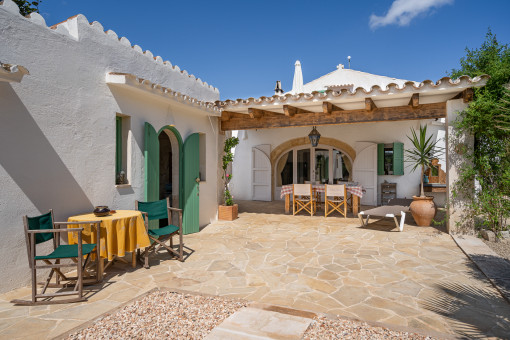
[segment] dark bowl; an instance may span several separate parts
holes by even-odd
[[[110,211],[107,206],[96,206],[93,212],[96,217],[101,217],[108,216],[110,212]]]

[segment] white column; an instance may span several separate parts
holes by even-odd
[[[473,137],[466,135],[456,136],[457,129],[454,127],[454,123],[458,116],[458,113],[462,111],[467,107],[467,103],[463,103],[463,99],[447,100],[446,107],[447,114],[446,121],[446,172],[447,176],[446,181],[447,186],[448,214],[449,218],[447,222],[447,229],[450,234],[462,232],[468,232],[472,230],[473,223],[472,219],[467,218],[464,213],[465,205],[465,199],[462,197],[453,198],[452,190],[454,183],[458,180],[459,174],[459,169],[466,163],[465,152],[469,152],[473,149],[474,143]]]

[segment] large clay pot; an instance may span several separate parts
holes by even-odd
[[[418,226],[430,226],[432,219],[436,216],[437,209],[434,203],[432,196],[418,197],[420,196],[413,196],[413,201],[410,206],[410,210],[414,219]]]

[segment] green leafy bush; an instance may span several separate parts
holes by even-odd
[[[229,165],[233,160],[234,156],[232,149],[239,144],[239,139],[236,137],[230,137],[225,140],[224,147],[224,154],[222,158],[222,165],[223,173],[222,178],[224,181],[224,205],[229,206],[234,205],[233,197],[228,189],[228,185],[232,178],[232,174],[227,173]]]
[[[491,77],[484,88],[474,89],[474,99],[466,110],[459,113],[458,119],[455,123],[459,136],[465,133],[474,137],[474,149],[462,154],[467,160],[460,168],[458,181],[453,186],[453,197],[461,196],[468,201],[466,218],[482,221],[478,225],[488,228],[497,233],[507,228],[507,220],[510,216],[510,92],[507,87],[510,80],[510,50],[507,44],[502,44],[498,42],[495,35],[489,30],[481,47],[473,50],[466,48],[466,56],[461,59],[459,69],[452,70],[451,77],[455,78],[465,74],[473,77],[488,73]]]

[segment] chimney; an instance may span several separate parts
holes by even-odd
[[[281,81],[277,80],[279,81],[276,81],[276,86],[274,90],[276,96],[277,95],[282,95],[284,92],[281,87]]]

